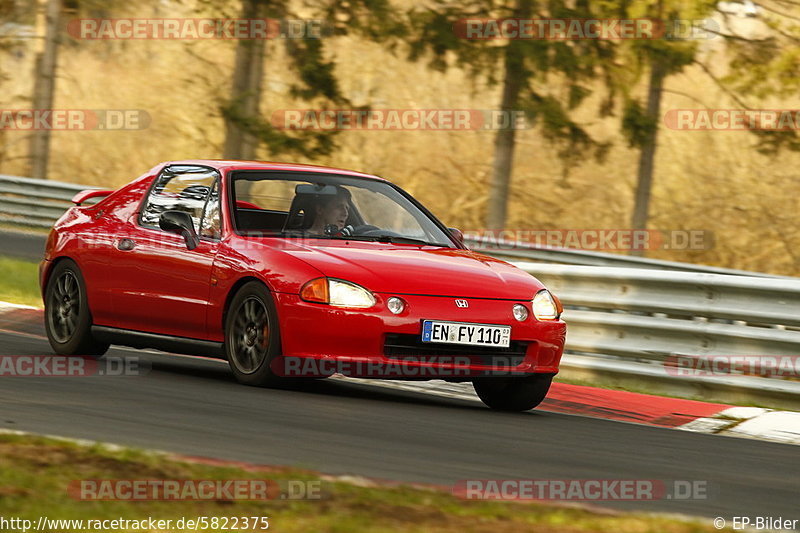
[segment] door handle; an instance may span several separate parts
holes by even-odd
[[[135,243],[132,239],[124,238],[117,241],[117,248],[122,251],[129,251],[135,249]]]

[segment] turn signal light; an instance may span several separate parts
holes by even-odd
[[[302,300],[311,302],[322,303],[328,303],[329,301],[328,279],[323,277],[312,280],[306,283],[302,288],[300,292],[300,296]]]

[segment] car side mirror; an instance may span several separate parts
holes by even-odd
[[[460,229],[454,228],[448,228],[448,230],[453,237],[460,243],[463,244],[464,242],[464,237],[463,233]]]
[[[200,239],[196,232],[192,218],[188,213],[181,211],[172,210],[161,213],[159,220],[159,225],[162,230],[183,236],[188,250],[193,250],[198,247]]]

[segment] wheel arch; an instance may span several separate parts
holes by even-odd
[[[47,262],[41,276],[41,294],[44,299],[46,288],[52,275],[52,273],[57,265],[67,260],[73,261],[80,270],[80,266],[75,259],[67,255],[59,256]]]
[[[87,308],[89,315],[92,320],[94,315],[91,304],[92,300],[88,293],[88,283],[84,274],[83,268],[79,261],[74,257],[65,254],[56,257],[52,259],[46,269],[42,274],[42,281],[41,290],[43,302],[45,304],[45,294],[47,286],[53,273],[58,265],[66,261],[71,261],[77,268],[84,284],[84,289],[86,292],[86,298]]]
[[[224,302],[221,322],[220,326],[222,331],[224,331],[231,302],[236,295],[243,286],[251,282],[257,282],[264,286],[271,296],[275,292],[269,284],[261,278],[251,274],[249,274],[242,277],[233,283],[227,294]],[[276,307],[276,315],[277,313],[277,304]]]

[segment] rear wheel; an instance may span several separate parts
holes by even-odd
[[[225,328],[225,351],[231,369],[237,380],[244,384],[256,386],[275,386],[282,383],[282,379],[272,371],[271,364],[280,353],[280,339],[274,302],[270,293],[264,285],[258,282],[249,282],[236,293],[228,309]]]
[[[45,328],[50,345],[56,353],[63,355],[86,355],[98,357],[104,355],[109,348],[109,344],[96,341],[91,334],[92,319],[88,304],[85,281],[79,268],[72,260],[64,259],[56,264],[49,278],[44,294],[45,310]]]
[[[526,411],[534,408],[542,402],[548,393],[554,374],[537,374],[524,377],[492,378],[480,378],[473,381],[473,386],[480,399],[489,407],[496,410],[509,411]]]

